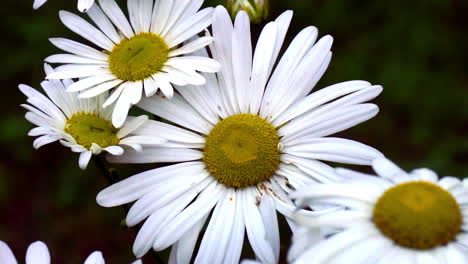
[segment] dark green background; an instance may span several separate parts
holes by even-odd
[[[468,55],[466,48],[468,41],[468,2],[461,0],[372,1],[368,0],[272,0],[272,18],[289,8],[295,12],[287,42],[305,26],[314,25],[318,27],[321,35],[330,34],[335,38],[332,63],[318,87],[323,87],[338,82],[355,79],[367,80],[384,86],[384,93],[375,101],[381,108],[380,114],[371,120],[339,135],[358,140],[376,147],[406,169],[429,167],[443,175],[467,176],[468,144],[466,133],[468,126],[468,78],[466,74]],[[2,38],[0,44],[1,55],[0,74],[2,82],[1,98],[0,135],[0,239],[8,242],[22,261],[27,245],[36,240],[43,240],[51,247],[54,263],[80,263],[93,249],[103,250],[109,263],[129,263],[132,258],[131,250],[134,234],[118,226],[124,215],[122,208],[104,209],[95,204],[95,195],[108,184],[93,164],[84,173],[77,168],[77,156],[58,144],[48,145],[37,151],[32,148],[33,139],[26,135],[32,126],[23,118],[25,111],[18,106],[26,100],[16,87],[21,82],[38,88],[43,76],[42,59],[58,51],[46,40],[50,37],[67,36],[77,40],[82,40],[67,30],[59,21],[57,12],[60,8],[76,12],[76,0],[51,0],[37,12],[32,10],[32,0],[3,0],[0,12]],[[123,175],[143,170],[143,167],[134,166],[124,171]],[[207,1],[206,5],[214,5],[215,1]],[[284,241],[283,250],[289,245]]]

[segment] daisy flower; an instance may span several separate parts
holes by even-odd
[[[290,255],[291,263],[394,263],[423,264],[468,263],[468,187],[456,177],[444,177],[439,179],[435,172],[428,169],[418,169],[407,173],[385,158],[378,158],[372,164],[378,176],[366,175],[343,169],[337,171],[346,179],[339,183],[319,184],[301,189],[290,195],[301,204],[329,204],[341,206],[347,210],[337,210],[333,213],[323,214],[314,217],[296,216],[297,221],[312,230],[316,228],[334,228],[337,233],[317,243],[304,243],[296,241],[304,249],[302,253]]]
[[[93,5],[94,1],[95,0],[78,0],[78,10],[82,12],[85,12]],[[47,2],[47,0],[35,0],[33,5],[33,9],[37,9]]]
[[[27,110],[26,119],[37,126],[29,132],[29,136],[41,136],[34,141],[33,146],[37,149],[44,145],[57,141],[70,148],[73,152],[80,153],[79,165],[82,170],[86,168],[92,155],[97,155],[104,151],[114,155],[122,155],[124,151],[123,145],[141,151],[142,145],[155,144],[165,142],[162,138],[132,135],[132,132],[148,121],[148,116],[129,117],[124,125],[119,129],[113,126],[110,120],[112,106],[104,110],[101,106],[107,97],[106,92],[94,98],[84,99],[79,98],[78,93],[67,93],[65,89],[74,83],[70,80],[53,80],[42,82],[41,85],[48,97],[45,96],[33,88],[26,85],[18,85],[21,92],[26,95],[28,104],[21,105]],[[55,71],[46,63],[45,70],[48,75]]]
[[[338,84],[308,95],[327,67],[331,57],[330,51],[332,39],[329,35],[316,42],[317,29],[313,27],[306,28],[296,37],[272,73],[293,13],[288,11],[266,26],[261,33],[253,59],[249,19],[245,12],[239,12],[234,25],[224,7],[217,7],[214,13],[213,33],[216,40],[210,51],[223,67],[217,76],[207,75],[207,84],[203,87],[194,87],[179,90],[172,100],[159,96],[144,99],[138,106],[176,125],[150,121],[134,133],[146,136],[159,134],[169,141],[160,147],[148,148],[139,153],[131,151],[118,158],[109,157],[110,162],[131,163],[170,162],[176,164],[155,169],[133,176],[102,191],[97,197],[98,204],[109,207],[136,201],[126,217],[126,225],[133,226],[146,219],[133,246],[135,256],[142,256],[152,247],[159,251],[172,245],[171,260],[181,263],[190,262],[199,234],[208,218],[210,218],[194,263],[238,263],[243,245],[245,229],[250,244],[261,263],[278,263],[280,242],[276,210],[290,216],[296,210],[288,195],[291,190],[309,183],[319,181],[333,181],[333,169],[318,160],[323,160],[366,165],[382,154],[376,150],[354,141],[325,136],[341,131],[371,118],[379,112],[376,105],[362,103],[377,96],[383,88],[361,81],[355,81]]]
[[[38,241],[33,243],[28,247],[25,260],[26,264],[51,264],[51,258],[47,245],[40,241]],[[4,242],[0,240],[0,263],[5,264],[16,264],[18,263],[16,259],[8,245]],[[84,264],[104,264],[105,261],[101,252],[95,251],[85,260]],[[141,260],[137,260],[132,264],[142,264]]]
[[[81,78],[78,82],[68,87],[68,91],[80,93],[80,98],[91,98],[112,89],[112,95],[103,103],[103,107],[107,107],[117,101],[112,117],[112,122],[115,127],[121,127],[131,106],[139,102],[144,94],[148,97],[153,95],[160,89],[165,96],[171,98],[174,92],[172,84],[183,86],[188,84],[201,85],[205,83],[205,78],[197,72],[217,72],[220,67],[219,63],[207,57],[191,56],[183,56],[203,48],[214,40],[209,36],[191,39],[211,24],[212,7],[198,11],[204,0],[156,0],[128,0],[129,22],[122,11],[114,0],[100,0],[88,10],[87,14],[98,28],[76,15],[65,11],[60,11],[60,19],[68,28],[96,45],[100,50],[71,40],[60,38],[49,39],[54,45],[68,53],[53,55],[45,59],[48,63],[63,63],[54,73],[47,75],[48,79]],[[193,41],[182,45],[188,38]]]

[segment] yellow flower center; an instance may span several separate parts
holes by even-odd
[[[203,159],[209,171],[218,181],[226,186],[236,188],[243,188],[257,184],[270,179],[278,168],[280,160],[280,153],[278,146],[280,141],[275,128],[265,120],[256,115],[250,114],[238,114],[229,117],[219,122],[211,131],[206,140]]]
[[[93,142],[103,148],[114,145],[118,144],[120,140],[117,136],[118,129],[114,127],[110,121],[103,118],[94,113],[79,112],[75,114],[67,120],[66,125],[64,130],[75,139],[77,143],[90,150]]]
[[[118,78],[125,81],[136,81],[143,80],[161,70],[168,59],[169,49],[164,39],[157,35],[152,33],[140,33],[129,39],[123,39],[118,45],[117,44],[109,55],[109,63],[110,71]]]
[[[372,220],[381,232],[402,247],[425,250],[445,245],[454,240],[457,234],[460,233],[463,219],[459,205],[453,196],[448,192],[437,185],[428,182],[420,181],[400,184],[387,190],[379,199],[374,207]]]

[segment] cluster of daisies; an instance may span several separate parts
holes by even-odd
[[[243,261],[270,264],[278,263],[280,259],[280,238],[289,239],[279,234],[278,213],[286,219],[294,237],[287,257],[288,263],[419,263],[468,263],[468,184],[454,177],[439,177],[429,169],[420,169],[407,173],[388,160],[378,150],[358,142],[330,136],[368,120],[378,114],[378,106],[368,102],[382,93],[382,87],[363,81],[348,81],[311,92],[330,64],[333,38],[329,35],[319,38],[316,27],[308,27],[299,32],[280,57],[283,45],[292,17],[292,11],[287,11],[263,27],[256,45],[252,45],[249,16],[240,11],[233,21],[224,7],[201,9],[204,0],[127,0],[127,13],[113,0],[78,0],[78,6],[90,19],[64,11],[60,11],[60,18],[65,26],[86,40],[85,44],[65,38],[51,38],[51,43],[64,52],[45,58],[45,80],[41,84],[44,94],[26,85],[19,85],[20,91],[27,96],[26,119],[35,125],[28,135],[38,137],[33,144],[35,148],[57,141],[79,154],[79,167],[85,169],[94,155],[105,155],[109,163],[154,164],[154,169],[134,175],[108,187],[98,194],[97,201],[101,206],[112,207],[132,203],[125,222],[130,227],[141,225],[133,245],[135,257],[140,258],[152,250],[159,251],[171,248],[169,263],[240,263],[242,250],[250,246],[257,259]],[[28,264],[51,262],[47,247],[41,242],[36,242],[28,249],[26,260]],[[325,162],[372,166],[377,175],[371,175],[332,166]],[[0,263],[17,263],[7,245],[0,241]],[[105,263],[101,253],[95,252],[84,263]],[[132,106],[137,107],[151,116],[129,116]],[[35,0],[34,8],[44,4],[45,0]]]

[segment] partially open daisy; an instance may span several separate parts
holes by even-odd
[[[207,36],[199,38],[193,38],[211,24],[212,7],[198,11],[204,0],[180,0],[176,1],[166,0],[128,0],[130,23],[114,0],[99,0],[87,13],[99,29],[78,16],[65,11],[60,12],[61,21],[71,30],[98,46],[99,50],[68,39],[58,38],[49,39],[53,44],[68,53],[49,56],[46,61],[52,63],[64,63],[54,73],[47,76],[48,79],[80,78],[78,82],[68,87],[69,91],[80,92],[80,98],[91,98],[112,89],[113,93],[104,103],[104,108],[117,101],[112,117],[112,122],[115,127],[120,127],[124,122],[130,107],[141,100],[143,92],[149,97],[155,94],[160,89],[165,96],[171,98],[174,92],[172,84],[183,86],[188,84],[201,85],[205,83],[205,78],[197,72],[217,72],[220,67],[218,62],[206,57],[187,55],[208,45],[214,39]],[[189,39],[193,40],[182,46]]]
[[[94,98],[84,99],[78,98],[78,93],[67,93],[65,89],[74,83],[70,80],[53,80],[42,82],[41,85],[49,98],[27,85],[19,85],[20,90],[28,97],[27,104],[21,105],[29,111],[26,115],[26,119],[38,126],[29,132],[29,136],[41,136],[34,141],[33,145],[36,149],[42,146],[59,140],[65,147],[70,147],[73,152],[80,153],[79,164],[80,168],[85,169],[92,155],[97,155],[104,151],[114,155],[120,155],[124,153],[124,145],[140,151],[143,145],[150,145],[165,142],[165,140],[157,137],[136,136],[131,134],[148,120],[148,116],[128,117],[126,123],[120,128],[113,127],[110,118],[112,107],[104,110],[101,106],[108,96],[106,92]],[[47,74],[55,72],[47,63],[44,68]]]
[[[341,206],[346,209],[314,217],[296,216],[297,221],[311,228],[336,228],[338,234],[314,244],[304,245],[304,251],[291,257],[292,263],[408,263],[423,264],[468,263],[468,187],[463,185],[462,181],[454,177],[444,177],[439,179],[433,171],[426,169],[419,169],[406,173],[388,160],[384,158],[378,158],[373,163],[374,169],[380,177],[362,174],[342,169],[338,171],[346,179],[341,183],[319,184],[301,189],[290,196],[298,199],[301,204],[329,204]]]
[[[94,0],[78,0],[78,10],[82,11],[80,12],[85,12],[94,4]],[[35,0],[33,5],[33,9],[37,9],[39,8],[49,0]]]
[[[379,111],[376,105],[362,103],[377,96],[383,88],[361,81],[355,81],[334,85],[308,96],[313,87],[325,71],[330,60],[331,37],[327,36],[315,43],[318,31],[313,27],[305,28],[294,40],[273,73],[271,74],[292,17],[292,12],[285,12],[277,20],[266,25],[260,36],[253,60],[249,20],[246,12],[239,12],[234,27],[227,12],[222,6],[214,11],[213,32],[216,40],[211,50],[215,58],[222,63],[222,71],[216,76],[207,76],[206,86],[179,90],[172,100],[159,96],[144,99],[138,106],[177,125],[150,121],[134,133],[147,136],[159,134],[169,140],[160,147],[146,149],[139,153],[131,151],[118,158],[109,157],[111,162],[130,163],[169,162],[177,164],[152,170],[133,176],[102,191],[97,198],[99,205],[115,206],[136,201],[126,218],[127,225],[133,226],[147,218],[137,237],[133,248],[136,256],[143,256],[149,249],[162,250],[172,245],[171,258],[179,263],[189,263],[200,232],[211,213],[210,220],[194,263],[238,263],[246,229],[248,239],[258,259],[263,263],[277,263],[279,256],[279,233],[276,210],[289,216],[296,209],[287,194],[295,188],[318,181],[333,181],[333,169],[318,160],[322,160],[367,165],[381,153],[370,147],[350,140],[322,137],[341,131],[373,117]]]
[[[47,245],[41,241],[38,241],[33,243],[28,247],[25,260],[25,264],[51,264],[51,257]],[[18,263],[13,253],[9,247],[4,241],[0,241],[0,263],[5,264],[16,264]],[[84,264],[104,264],[105,261],[101,252],[96,251],[87,257]],[[137,260],[132,264],[142,264],[141,260]]]

